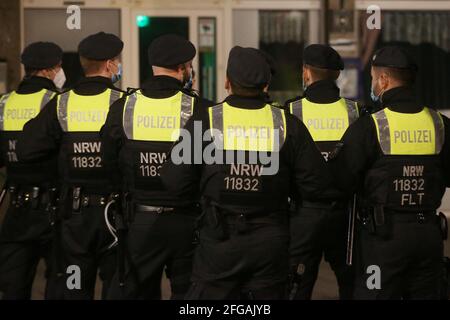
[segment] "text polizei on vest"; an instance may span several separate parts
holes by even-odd
[[[279,152],[278,129],[270,129],[273,133],[274,151],[261,151],[231,150],[224,150],[223,139],[223,133],[216,129],[208,129],[203,134],[201,121],[194,121],[194,130],[192,135],[187,129],[180,129],[179,136],[177,132],[172,133],[177,136],[171,138],[180,138],[180,141],[173,148],[171,154],[171,160],[175,165],[186,164],[205,164],[209,165],[222,164],[258,164],[263,165],[261,175],[274,175],[278,173],[279,167]],[[255,132],[253,129],[249,131],[244,130],[243,132],[251,133],[254,137]],[[268,139],[262,139],[265,146]],[[204,142],[209,142],[204,149]],[[254,144],[258,147],[258,142]]]

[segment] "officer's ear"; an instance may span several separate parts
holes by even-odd
[[[225,81],[225,91],[226,89],[229,94],[231,93],[231,84],[229,79],[228,76],[226,76]]]
[[[303,65],[302,70],[302,79],[304,86],[309,85],[309,82],[312,82],[312,77],[310,69],[305,65]]]
[[[381,71],[380,72],[378,78],[379,84],[381,91],[385,91],[389,89],[387,88],[390,88],[391,84],[391,80],[389,75],[387,71],[383,70]]]

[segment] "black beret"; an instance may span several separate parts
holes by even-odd
[[[148,49],[149,64],[153,66],[166,67],[171,67],[188,62],[194,58],[196,54],[196,50],[194,46],[191,42],[180,36],[173,34],[165,34],[153,40]]]
[[[26,67],[39,70],[53,67],[57,65],[62,61],[63,51],[59,46],[54,43],[50,42],[36,42],[27,46],[24,50],[21,56],[21,63]]]
[[[372,59],[372,65],[380,67],[387,67],[403,69],[407,69],[417,71],[418,68],[416,63],[407,51],[400,47],[396,46],[388,46],[380,49],[375,53]]]
[[[79,43],[78,47],[78,51],[79,55],[85,58],[92,60],[99,60],[97,61],[108,60],[117,57],[121,52],[124,45],[120,38],[115,35],[102,32],[100,32],[89,36],[85,38]]]
[[[259,50],[259,51],[264,58],[268,64],[270,68],[271,75],[273,76],[276,74],[277,70],[275,61],[272,56],[268,53],[262,50]]]
[[[344,70],[344,64],[341,57],[338,52],[331,47],[326,45],[318,44],[313,44],[308,46],[304,49],[303,56],[303,63],[311,66],[325,69],[336,70]]]
[[[250,88],[258,88],[268,84],[271,78],[270,67],[266,60],[258,49],[250,48],[243,48],[239,46],[236,46],[231,49],[228,60],[227,73],[228,78],[233,82],[243,87]]]

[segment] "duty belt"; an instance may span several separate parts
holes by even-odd
[[[79,212],[82,207],[97,206],[102,206],[106,205],[107,196],[103,195],[91,194],[82,194],[82,188],[80,187],[74,187],[72,193],[72,208],[74,212]]]
[[[48,191],[43,191],[43,189],[39,187],[34,186],[9,186],[8,189],[11,199],[11,204],[17,207],[21,207],[21,206],[30,204],[33,209],[37,209],[40,204],[44,204],[48,203],[49,199]]]
[[[135,211],[138,212],[154,213],[158,214],[165,213],[170,213],[175,211],[175,208],[171,207],[167,207],[159,206],[161,207],[155,206],[150,206],[138,204],[135,204],[134,207]]]
[[[393,222],[417,222],[421,224],[424,223],[431,221],[434,219],[438,219],[435,211],[421,212],[394,212],[386,211],[387,214]]]
[[[342,202],[335,201],[331,202],[318,202],[306,201],[302,201],[300,205],[300,207],[306,208],[321,209],[342,209],[346,208],[346,204]]]

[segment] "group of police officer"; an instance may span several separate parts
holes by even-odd
[[[191,42],[176,35],[162,35],[152,42],[147,52],[152,76],[138,89],[121,90],[114,86],[122,74],[120,56],[124,43],[114,35],[101,32],[83,39],[77,48],[85,77],[71,88],[63,89],[62,51],[55,43],[41,42],[28,45],[20,57],[27,73],[17,90],[0,97],[0,132],[1,164],[6,167],[7,179],[1,197],[10,201],[0,234],[0,297],[4,299],[29,299],[37,265],[42,256],[46,262],[46,299],[93,299],[98,271],[103,283],[102,299],[160,299],[163,271],[170,280],[172,299],[310,299],[323,255],[337,275],[340,299],[440,299],[444,288],[443,240],[446,236],[446,218],[436,214],[446,187],[450,185],[449,120],[435,110],[416,104],[413,86],[418,68],[407,52],[398,47],[385,47],[376,52],[372,61],[372,98],[379,107],[371,114],[355,102],[341,97],[336,81],[345,65],[337,52],[329,46],[316,44],[304,48],[302,73],[304,96],[287,101],[284,106],[272,102],[267,92],[275,69],[273,60],[259,49],[235,47],[229,53],[225,86],[229,97],[217,104],[203,99],[191,88],[194,73],[192,63],[197,51]],[[381,276],[370,284],[374,266]],[[79,270],[79,284],[70,275]]]

